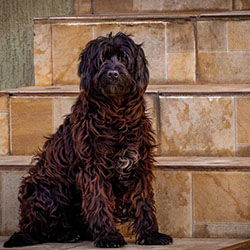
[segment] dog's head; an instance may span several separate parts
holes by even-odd
[[[137,44],[131,39],[129,35],[120,32],[113,36],[111,32],[107,37],[99,37],[96,39],[90,41],[83,50],[80,55],[80,61],[78,69],[78,74],[81,79],[80,88],[87,90],[91,89],[94,91],[100,92],[106,96],[112,97],[113,96],[118,96],[125,95],[132,89],[136,87],[139,91],[145,92],[149,78],[149,72],[147,66],[147,61],[144,53],[141,44]]]

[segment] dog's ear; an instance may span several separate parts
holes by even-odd
[[[139,88],[145,92],[146,89],[148,84],[149,78],[149,71],[147,66],[148,64],[146,57],[142,48],[141,49],[142,44],[138,44],[140,45],[137,45],[137,49],[136,64],[135,75],[135,79],[137,83]]]
[[[87,64],[88,66],[87,52],[87,48],[83,49],[79,57],[79,62],[80,60],[78,67],[78,75],[80,78],[80,89],[87,89],[88,85],[88,69]]]
[[[80,78],[80,89],[86,89],[89,87],[90,81],[92,78],[97,66],[98,49],[97,48],[97,40],[92,40],[86,45],[85,49],[83,49],[79,57],[78,75]]]

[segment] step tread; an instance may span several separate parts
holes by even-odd
[[[246,10],[247,11],[225,11],[217,12],[219,11],[203,12],[195,12],[197,11],[191,12],[156,12],[122,13],[116,14],[112,13],[100,14],[86,14],[79,16],[75,16],[53,17],[38,17],[34,18],[34,22],[41,22],[47,21],[47,22],[70,21],[74,21],[72,22],[79,21],[97,21],[120,20],[120,21],[127,20],[151,20],[174,19],[186,19],[195,18],[199,19],[212,18],[240,18],[238,17],[249,18],[250,16],[250,11]]]
[[[191,168],[194,170],[201,167],[205,170],[209,169],[213,170],[214,169],[229,169],[229,170],[233,169],[237,170],[238,169],[250,169],[250,157],[202,157],[192,156],[188,157],[184,156],[178,156],[174,157],[170,156],[159,156],[155,158],[157,167],[171,168],[176,169],[186,169]],[[0,166],[10,167],[17,166],[27,166],[31,165],[32,156],[0,156]]]
[[[146,92],[148,93],[171,94],[230,94],[234,93],[245,94],[243,93],[250,94],[250,84],[196,84],[192,85],[188,84],[184,85],[173,85],[169,84],[167,85],[149,85]],[[55,85],[47,87],[40,86],[24,87],[14,89],[4,90],[0,91],[0,94],[23,95],[44,94],[48,95],[53,94],[74,94],[74,95],[79,93],[79,85]]]
[[[125,240],[129,243],[121,249],[127,249],[125,250],[147,249],[170,250],[178,250],[197,249],[201,249],[212,250],[216,249],[225,250],[236,250],[240,247],[245,247],[250,245],[249,241],[245,239],[239,239],[241,238],[235,239],[224,239],[198,238],[174,238],[174,244],[170,245],[160,246],[145,246],[147,245],[140,246],[134,244],[134,240],[128,239]],[[65,243],[45,243],[41,245],[37,245],[33,247],[28,249],[38,249],[36,250],[45,249],[65,249]],[[85,241],[84,242],[72,243],[67,243],[67,249],[76,249],[74,248],[81,249],[93,249],[93,242]],[[0,249],[5,249],[2,246],[4,242],[9,238],[5,236],[0,236]]]

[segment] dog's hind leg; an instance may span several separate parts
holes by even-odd
[[[73,227],[71,222],[73,219],[72,206],[70,196],[70,192],[65,185],[57,182],[49,182],[45,179],[42,180],[28,175],[24,180],[20,188],[19,196],[20,206],[20,220],[19,225],[21,231],[13,235],[5,244],[6,247],[30,245],[46,242],[73,242],[79,240],[80,237],[78,232]]]

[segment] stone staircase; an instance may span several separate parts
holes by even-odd
[[[34,53],[36,86],[9,90],[0,92],[0,168],[0,198],[1,202],[0,215],[0,235],[9,235],[17,229],[18,213],[17,191],[21,176],[25,174],[30,164],[31,156],[44,141],[43,136],[53,133],[62,121],[64,115],[70,112],[70,108],[79,92],[77,72],[78,55],[88,41],[98,36],[120,31],[132,34],[136,43],[142,43],[150,65],[150,84],[147,90],[146,99],[158,142],[155,190],[157,213],[161,231],[180,238],[250,238],[250,81],[250,11],[231,11],[222,6],[223,12],[181,12],[164,13],[153,8],[154,13],[145,12],[143,1],[139,1],[143,12],[136,13],[126,4],[114,14],[82,14],[94,7],[88,2],[76,1],[76,12],[83,16],[38,18],[34,19]],[[101,8],[101,1],[97,1],[96,9]]]

